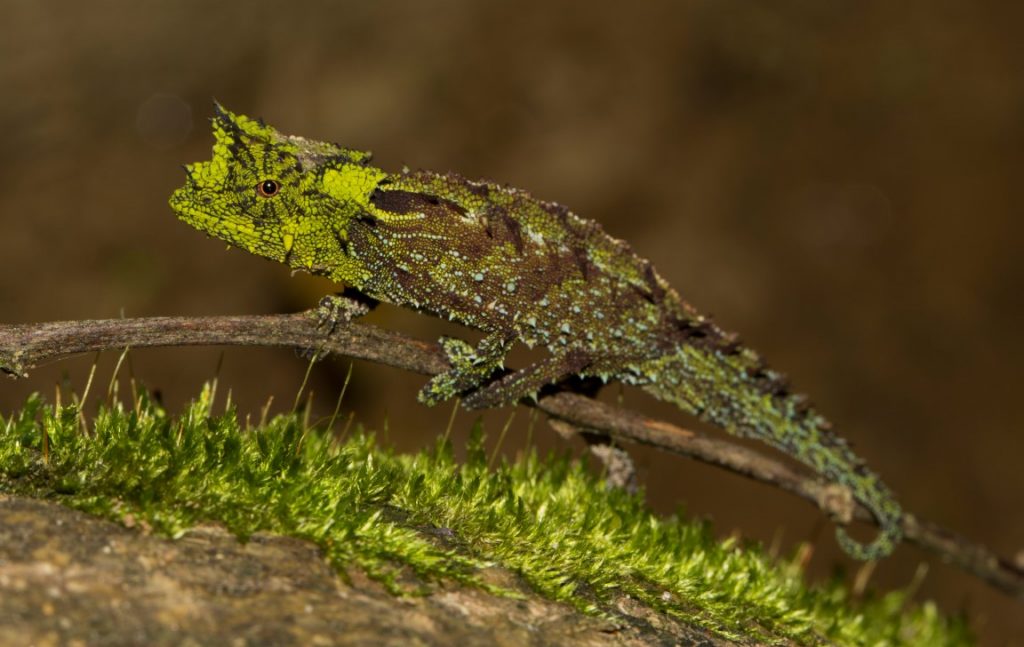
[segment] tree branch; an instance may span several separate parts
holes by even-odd
[[[131,347],[226,345],[296,347],[358,358],[426,375],[434,375],[449,367],[438,345],[359,323],[340,323],[329,337],[319,328],[316,310],[286,315],[203,317],[167,317],[59,322],[0,326],[0,370],[19,377],[43,363],[82,353]],[[539,402],[523,402],[572,425],[605,432],[617,440],[637,442],[722,467],[755,480],[776,486],[807,500],[834,518],[875,521],[866,509],[846,498],[835,496],[835,489],[777,460],[726,440],[721,440],[574,394],[564,392],[542,397]],[[907,540],[933,552],[1008,595],[1024,600],[1024,568],[939,526],[907,514],[902,525]]]

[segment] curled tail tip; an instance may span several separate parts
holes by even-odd
[[[871,543],[862,543],[852,538],[843,527],[836,528],[836,534],[837,541],[843,550],[853,558],[864,561],[877,560],[888,556],[893,552],[903,536],[901,517],[898,513],[892,516],[879,517],[880,530],[876,538]]]

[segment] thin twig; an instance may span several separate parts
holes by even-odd
[[[326,339],[315,311],[283,315],[204,317],[167,317],[57,322],[0,326],[0,370],[18,376],[39,365],[73,355],[104,350],[160,346],[227,345],[288,347],[327,352],[367,360],[426,375],[435,375],[449,367],[439,346],[364,324],[340,323]],[[726,440],[714,438],[622,408],[608,405],[580,395],[564,392],[542,397],[539,402],[522,402],[576,426],[606,433],[617,440],[637,442],[713,464],[797,495],[833,516],[840,513],[828,485],[777,460]],[[939,526],[907,514],[902,527],[907,540],[933,552],[1003,592],[1024,600],[1024,569],[983,546],[971,542]],[[874,522],[869,512],[858,504],[853,517],[866,522]]]

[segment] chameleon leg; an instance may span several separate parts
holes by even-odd
[[[418,395],[419,401],[430,406],[476,388],[503,366],[503,362],[511,343],[506,334],[494,333],[486,337],[474,348],[466,342],[457,338],[442,337],[439,342],[446,355],[451,366],[449,370],[435,376],[422,388]]]
[[[571,352],[567,354],[549,357],[504,377],[466,396],[463,404],[470,409],[497,407],[515,403],[525,397],[534,397],[545,386],[556,383],[570,376],[579,374],[592,360],[582,352]]]

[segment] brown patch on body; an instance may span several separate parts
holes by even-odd
[[[554,216],[565,225],[570,230],[569,221],[568,223],[570,211],[567,207],[558,203],[540,201],[538,203],[544,211]]]
[[[646,293],[644,296],[653,304],[657,305],[664,301],[666,291],[659,281],[653,266],[649,261],[644,261],[643,271],[643,275],[649,291],[649,297]]]
[[[487,182],[473,182],[455,174],[449,174],[449,178],[457,181],[463,185],[470,193],[479,197],[486,198],[490,198],[490,187]]]
[[[590,259],[587,249],[581,246],[573,246],[571,249],[572,256],[582,276],[584,281],[588,281],[597,269]]]
[[[383,190],[379,188],[372,192],[369,199],[370,203],[379,209],[392,213],[403,215],[413,213],[422,213],[429,216],[442,217],[457,215],[462,216],[466,215],[466,209],[451,201],[431,194],[401,190]]]
[[[522,254],[524,247],[524,243],[522,235],[522,226],[516,219],[509,215],[507,208],[493,204],[487,209],[484,219],[486,234],[499,243],[510,242],[518,254]]]

